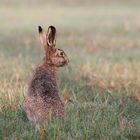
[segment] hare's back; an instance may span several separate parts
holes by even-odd
[[[25,110],[29,119],[30,120],[35,123],[40,122],[38,121],[45,122],[43,121],[47,122],[50,118],[51,117],[55,115],[59,115],[60,117],[64,117],[65,115],[64,109],[64,105],[63,101],[58,92],[59,92],[58,89],[57,84],[53,77],[52,77],[47,73],[41,70],[35,72],[29,86],[28,94],[25,101]]]
[[[29,88],[28,93],[29,95],[38,96],[36,95],[46,98],[46,97],[55,98],[57,95],[58,97],[58,91],[59,93],[58,89],[57,82],[55,78],[56,77],[54,77],[48,73],[44,69],[38,68],[33,75],[33,77],[29,85]]]

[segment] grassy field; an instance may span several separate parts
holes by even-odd
[[[41,61],[44,55],[43,48],[40,43],[36,26],[41,25],[46,29],[51,24],[56,26],[57,30],[57,47],[64,49],[70,59],[70,63],[69,67],[63,68],[60,69],[60,86],[61,92],[67,104],[67,118],[63,121],[55,119],[46,126],[48,140],[140,140],[140,15],[140,10],[136,0],[131,6],[131,3],[126,1],[122,4],[118,2],[117,4],[112,3],[102,4],[97,3],[94,5],[93,3],[80,4],[78,0],[76,4],[70,3],[61,4],[63,1],[54,5],[53,2],[43,4],[43,0],[41,4],[30,2],[20,4],[18,3],[7,5],[8,1],[1,1],[0,10],[0,83],[0,140],[38,140],[39,136],[35,129],[35,126],[28,121],[23,110],[23,103],[32,71]]]

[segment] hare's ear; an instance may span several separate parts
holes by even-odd
[[[56,45],[56,28],[54,26],[50,26],[48,27],[47,36],[47,42],[48,46],[53,47]]]
[[[46,39],[46,35],[41,26],[38,26],[38,30],[41,43],[44,47],[47,45]]]

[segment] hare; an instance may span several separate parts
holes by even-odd
[[[41,26],[38,26],[38,29],[41,42],[44,47],[45,52],[45,56],[43,60],[43,63],[36,68],[33,73],[33,74],[28,90],[27,97],[25,97],[25,101],[24,108],[25,106],[25,111],[29,120],[38,126],[43,125],[49,121],[50,121],[52,117],[57,116],[60,118],[64,118],[66,114],[65,113],[65,106],[63,100],[60,95],[59,93],[58,80],[58,68],[66,65],[70,62],[67,56],[63,50],[56,48],[55,49],[56,43],[56,30],[54,26],[49,26],[48,29],[47,34],[44,32]]]

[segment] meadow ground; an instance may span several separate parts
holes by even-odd
[[[138,4],[105,4],[107,5],[99,4],[72,5],[64,4],[34,4],[30,3],[22,4],[17,3],[7,5],[8,2],[3,2],[0,6],[0,81],[0,140],[38,140],[39,138],[38,134],[35,130],[35,126],[28,121],[23,110],[23,102],[26,94],[28,81],[33,69],[40,63],[44,55],[43,48],[40,44],[37,30],[37,26],[41,25],[46,28],[51,24],[55,25],[57,29],[57,46],[64,49],[70,59],[70,63],[69,67],[61,68],[60,73],[60,88],[65,100],[67,104],[67,111],[68,115],[64,122],[55,119],[46,126],[47,135],[49,140],[140,140],[140,16],[140,10]]]

